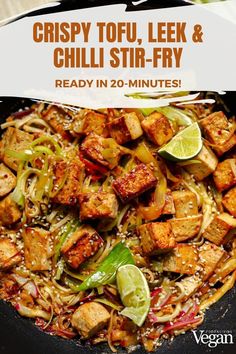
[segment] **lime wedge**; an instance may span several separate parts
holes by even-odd
[[[193,123],[193,124],[181,131],[175,136],[172,138],[170,142],[163,146],[158,152],[163,158],[174,161],[182,161],[190,159],[194,157],[199,153],[202,148],[202,144],[201,133],[200,129],[197,123]]]
[[[149,311],[150,305],[150,293],[148,285],[146,279],[141,271],[134,265],[129,264],[120,267],[117,272],[117,284],[121,299],[125,307],[121,312],[121,314],[131,319],[136,325],[141,326],[144,322]]]

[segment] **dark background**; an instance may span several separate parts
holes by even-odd
[[[22,317],[9,305],[0,301],[0,354],[17,354],[21,353],[28,354],[107,354],[111,353],[109,348],[105,344],[92,347],[81,345],[78,340],[65,340],[59,337],[51,336],[43,332],[36,327],[31,320]],[[157,349],[156,354],[198,354],[203,353],[226,354],[232,354],[236,352],[236,289],[234,288],[219,301],[208,310],[206,314],[204,323],[196,329],[198,337],[200,334],[200,330],[206,330],[229,331],[233,334],[234,341],[234,345],[219,345],[215,348],[210,348],[206,345],[196,343],[193,333],[188,332],[175,338],[173,342],[165,341],[163,345]],[[134,354],[145,354],[145,351],[140,347],[132,353]],[[117,354],[125,354],[128,352],[120,348]]]

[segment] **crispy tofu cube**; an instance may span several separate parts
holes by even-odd
[[[236,176],[234,173],[234,169],[236,169],[236,160],[234,159],[227,159],[218,164],[216,169],[213,174],[213,177],[217,190],[221,192],[228,189],[232,187],[236,184]]]
[[[24,249],[25,263],[26,268],[32,271],[41,271],[50,270],[51,266],[52,248],[51,240],[51,236],[50,232],[38,227],[32,228],[34,227],[28,227],[23,230]]]
[[[195,274],[198,269],[198,256],[197,247],[193,245],[185,244],[177,244],[177,245],[173,251],[168,254],[164,256],[163,269],[164,271],[168,271],[178,273],[191,275]]]
[[[194,159],[200,161],[200,163],[190,164],[192,165],[185,166],[185,168],[190,174],[194,175],[194,176],[197,181],[201,181],[202,180],[208,176],[213,172],[214,172],[216,168],[218,163],[218,159],[217,158],[210,148],[203,145],[203,147],[200,152]]]
[[[72,138],[70,131],[71,124],[72,120],[72,118],[63,108],[51,105],[47,108],[47,110],[43,112],[42,117],[51,127],[56,133],[60,134],[63,139],[70,141]]]
[[[113,183],[112,187],[116,193],[120,198],[124,202],[126,202],[137,197],[138,196],[149,189],[155,186],[157,182],[157,180],[152,171],[144,164],[139,164],[132,170],[129,173],[122,177],[117,178]]]
[[[182,218],[169,219],[169,223],[171,224],[172,230],[173,233],[176,241],[179,242],[187,240],[192,238],[197,235],[200,229],[202,222],[202,215],[195,215],[197,216],[193,216]]]
[[[31,143],[32,143],[33,139],[33,135],[32,135],[28,133],[12,127],[9,127],[3,135],[3,137],[1,143],[0,153],[0,157],[5,164],[12,169],[16,171],[18,167],[20,160],[14,157],[12,157],[7,154],[7,150],[11,150],[15,152],[19,152],[28,148]]]
[[[106,138],[96,135],[98,134],[90,133],[84,140],[81,145],[81,150],[85,157],[94,162],[107,168],[112,169],[118,165],[122,152],[120,148],[113,139]]]
[[[9,195],[0,201],[0,224],[7,226],[11,225],[20,220],[22,214],[18,206],[13,200],[11,196],[12,195]]]
[[[106,125],[107,123],[107,115],[93,111],[89,111],[86,113],[82,117],[80,113],[75,116],[72,125],[72,131],[73,135],[78,136],[80,136],[84,134],[87,135],[91,133],[96,132],[96,134],[100,136],[107,137],[108,135],[108,129]]]
[[[151,114],[141,122],[142,127],[148,136],[151,141],[155,144],[159,146],[161,146],[166,143],[173,137],[174,133],[172,129],[171,125],[169,121],[165,116],[160,113],[156,112],[154,112]]]
[[[97,135],[102,135],[100,136],[107,137],[108,135],[108,130],[106,126],[107,122],[107,115],[92,111],[89,111],[84,117],[83,121],[83,125],[82,130],[86,135],[93,132],[96,132]]]
[[[77,308],[75,312],[73,313],[71,321],[72,325],[78,332],[83,338],[88,338],[94,335],[106,326],[110,318],[110,315],[106,308],[100,304],[96,302],[87,302]]]
[[[16,185],[16,179],[15,175],[11,172],[11,170],[2,163],[0,165],[0,197],[2,197],[10,193],[12,190]]]
[[[205,242],[199,249],[199,260],[202,267],[201,276],[202,276],[204,281],[208,279],[212,274],[216,268],[218,264],[226,253],[221,247],[216,246],[216,245],[209,242]]]
[[[236,187],[235,187],[231,189],[225,194],[225,195],[222,201],[222,203],[223,205],[232,216],[236,217]]]
[[[171,191],[167,191],[166,193],[165,200],[165,204],[163,209],[162,212],[163,215],[168,215],[175,214],[175,208],[173,196]]]
[[[19,263],[21,260],[21,258],[20,253],[15,244],[11,239],[4,237],[5,238],[0,238],[0,270],[4,270],[12,267]]]
[[[124,144],[129,141],[134,140],[140,137],[143,133],[139,119],[135,112],[130,112],[132,113],[127,113],[120,117],[113,119],[108,125],[111,137],[116,140],[117,143],[121,145]]]
[[[173,192],[172,192],[176,213],[176,218],[183,218],[189,216],[197,215],[198,213],[198,207],[196,194],[190,191],[175,191]]]
[[[201,125],[203,129],[207,139],[212,143],[216,145],[224,145],[230,138],[235,129],[233,119],[229,120],[222,111],[218,111],[220,112],[215,112],[211,114],[205,118],[201,120]]]
[[[200,277],[195,275],[191,275],[193,276],[188,276],[184,278],[180,281],[180,284],[183,286],[185,294],[184,299],[185,301],[193,295],[198,289],[202,284],[202,281]]]
[[[81,193],[79,196],[80,213],[80,217],[81,221],[92,219],[107,218],[114,218],[117,216],[118,208],[118,204],[116,196],[113,193],[100,192],[96,193]]]
[[[66,241],[63,245],[61,249],[61,253],[63,254],[66,261],[72,268],[76,269],[85,261],[96,253],[103,244],[103,240],[96,231],[91,227],[87,225],[83,225],[76,230]]]
[[[137,230],[141,241],[141,245],[143,252],[147,255],[159,254],[164,252],[169,251],[175,247],[176,243],[174,237],[172,233],[171,226],[168,222],[152,222],[154,223],[149,223],[141,225]]]
[[[236,142],[236,135],[234,134],[234,135],[222,145],[215,146],[214,149],[218,156],[220,156],[232,149],[234,146],[235,148]]]
[[[219,245],[223,244],[226,236],[230,230],[236,227],[236,219],[235,219],[230,215],[226,213],[223,213],[219,215],[216,215],[209,225],[208,225],[203,234],[204,238],[212,242],[217,245]]]
[[[52,193],[53,193],[54,197],[52,197],[52,202],[65,205],[74,205],[78,203],[78,199],[80,191],[81,182],[84,177],[84,171],[83,164],[78,160],[72,160],[68,161],[62,160],[55,163],[53,167],[54,177],[55,175],[54,185]],[[63,184],[62,188],[59,187]],[[60,190],[57,192],[58,188]]]

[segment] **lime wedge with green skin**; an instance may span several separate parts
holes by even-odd
[[[118,289],[122,302],[125,307],[121,312],[121,314],[131,319],[136,325],[141,326],[144,322],[146,318],[150,308],[150,292],[147,281],[145,277],[138,267],[134,265],[129,264],[120,267],[117,272],[117,283]]]
[[[176,161],[183,161],[191,159],[199,153],[202,148],[203,143],[201,137],[201,131],[197,123],[193,123],[193,124],[186,128],[181,131],[171,139],[171,141],[159,149],[158,153],[164,158],[169,160]]]

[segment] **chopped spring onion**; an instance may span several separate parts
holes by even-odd
[[[193,164],[201,164],[201,161],[195,159],[191,159],[189,160],[177,163],[178,165],[182,167],[187,166]]]
[[[39,176],[41,175],[41,174],[40,170],[31,168],[28,169],[20,174],[17,180],[17,184],[13,192],[12,193],[12,198],[19,206],[23,208],[24,206],[25,201],[25,197],[24,193],[27,180],[31,174],[35,174]]]
[[[178,122],[176,123],[180,126],[187,126],[192,124],[193,122],[193,121],[183,110],[170,106],[166,106],[168,107],[159,107],[155,110],[158,112],[163,114],[164,115],[171,121]]]
[[[6,148],[5,153],[6,155],[13,158],[23,161],[28,161],[32,156],[33,152],[32,150],[18,151],[7,149]]]
[[[80,223],[79,221],[72,220],[66,224],[63,229],[63,233],[61,235],[57,244],[55,248],[54,261],[54,263],[55,265],[59,257],[61,248],[67,238],[76,230]]]
[[[154,156],[152,154],[147,145],[143,142],[139,144],[136,149],[135,152],[136,157],[142,162],[146,164],[151,163],[152,163],[156,166],[158,163]]]
[[[55,139],[49,136],[43,136],[33,141],[30,145],[32,147],[36,147],[36,146],[41,144],[42,143],[48,142],[55,148],[55,152],[59,155],[61,155],[61,148],[60,146]]]
[[[115,282],[116,272],[120,266],[128,264],[134,264],[134,261],[130,251],[121,241],[114,247],[110,253],[99,266],[96,271],[86,278],[84,282],[79,286],[79,291],[83,291],[88,289],[97,287],[101,285],[112,283]]]
[[[141,205],[139,208],[139,212],[142,217],[146,220],[154,220],[158,218],[161,214],[163,208],[165,204],[165,200],[167,188],[167,183],[166,179],[161,170],[157,160],[155,158],[147,146],[143,141],[138,146],[135,152],[137,157],[141,161],[145,163],[152,163],[154,167],[154,173],[158,180],[154,194],[154,202],[150,206],[146,207]]]
[[[78,281],[67,276],[64,279],[65,284],[73,291],[75,292],[79,291],[79,288],[80,282],[78,282]]]
[[[29,148],[21,151],[17,151],[8,149],[5,150],[5,154],[10,157],[26,162],[27,161],[31,161],[36,158],[41,156],[41,154],[52,155],[55,153],[49,148],[45,146],[39,145],[40,146],[36,146],[33,148]]]
[[[40,146],[35,146],[34,149],[34,151],[39,152],[46,153],[44,154],[52,155],[54,154],[52,150],[49,148],[48,147],[39,145]]]
[[[98,302],[110,307],[118,311],[119,311],[123,308],[121,306],[117,305],[110,301],[104,298],[98,298],[93,300],[96,302]]]
[[[60,259],[57,264],[57,269],[55,274],[55,278],[56,280],[60,280],[62,273],[63,275],[64,267],[65,263],[63,259]]]
[[[155,111],[161,113],[167,117],[170,121],[175,122],[180,126],[187,126],[192,124],[193,122],[193,120],[182,110],[181,109],[170,106],[165,106],[167,107],[146,108],[140,109],[142,113],[146,116],[147,116],[154,112]]]
[[[82,281],[87,277],[81,274],[79,274],[70,270],[66,267],[64,268],[64,272],[72,277],[81,281]]]

